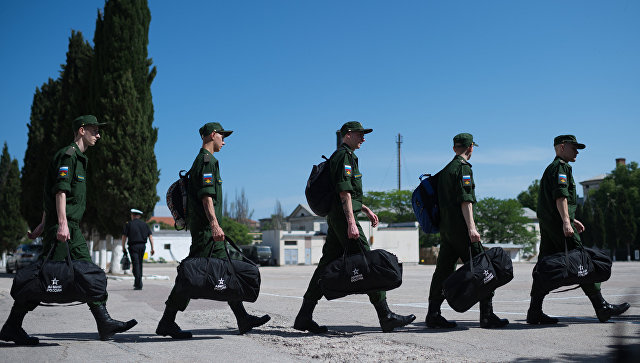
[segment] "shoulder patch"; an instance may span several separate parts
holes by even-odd
[[[211,160],[211,156],[209,154],[205,154],[203,158],[203,160],[205,163],[209,163]]]
[[[204,174],[203,175],[203,185],[208,186],[208,185],[212,185],[213,181],[213,177],[212,173],[206,173]]]
[[[470,185],[471,185],[471,176],[469,175],[463,175],[462,177],[463,185],[467,186]]]
[[[65,154],[67,155],[71,155],[75,154],[75,150],[76,151],[74,147],[72,146],[68,146],[70,147],[66,150]]]
[[[352,168],[351,165],[346,165],[345,163],[344,167],[345,175],[350,176],[351,176],[352,172]]]
[[[67,166],[62,166],[59,168],[58,175],[58,179],[67,179],[68,177],[69,171],[69,167]]]
[[[559,173],[558,176],[558,184],[562,185],[566,185],[567,183],[567,178],[566,174]]]

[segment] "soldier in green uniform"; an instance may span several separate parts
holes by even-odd
[[[210,122],[202,126],[199,131],[202,141],[202,146],[191,167],[188,188],[187,209],[188,223],[192,239],[189,257],[209,257],[226,258],[224,239],[225,235],[217,219],[222,217],[222,181],[218,161],[213,154],[220,151],[225,144],[224,139],[233,132],[225,129],[218,122]],[[156,334],[164,336],[168,335],[175,339],[188,339],[192,337],[191,332],[181,330],[175,320],[178,311],[185,311],[190,299],[177,293],[175,285],[166,302],[165,310],[156,330]],[[235,315],[240,334],[244,334],[254,328],[262,325],[270,320],[270,315],[264,315],[260,317],[248,314],[241,301],[228,303]]]
[[[98,123],[96,117],[89,115],[77,117],[73,122],[74,142],[58,151],[45,174],[44,193],[44,210],[42,222],[28,236],[33,239],[43,234],[43,253],[40,258],[45,257],[50,249],[57,245],[52,257],[53,260],[63,260],[68,253],[63,243],[68,243],[71,259],[91,261],[89,250],[79,225],[85,210],[86,202],[86,174],[88,159],[84,153],[88,147],[94,146],[100,136],[99,126],[106,124]],[[0,339],[22,345],[35,345],[39,343],[38,338],[29,336],[21,327],[25,315],[37,307],[39,300],[27,303],[14,303],[9,316],[0,333]],[[103,301],[87,303],[97,323],[100,339],[105,340],[117,333],[126,331],[137,324],[136,320],[123,322],[111,319],[106,309],[107,296]]]
[[[585,228],[581,222],[575,219],[575,213],[577,205],[576,185],[572,175],[572,168],[569,162],[575,162],[579,149],[584,149],[585,145],[577,142],[575,135],[561,135],[554,138],[555,158],[545,170],[540,183],[537,211],[540,227],[541,239],[538,259],[559,252],[565,251],[565,242],[569,250],[582,245],[579,233],[583,232]],[[616,305],[608,304],[601,295],[599,282],[589,284],[581,284],[580,286],[591,302],[600,321],[605,323],[612,316],[616,316],[623,313],[631,306],[627,303]],[[527,315],[527,324],[556,324],[559,320],[543,313],[542,308],[544,297],[548,292],[540,288],[534,280],[532,285],[530,306]]]
[[[433,275],[430,288],[428,312],[426,318],[426,325],[430,328],[453,328],[457,326],[455,322],[446,320],[441,314],[440,308],[444,298],[442,287],[443,282],[455,271],[455,266],[458,258],[465,262],[470,259],[469,248],[474,256],[483,251],[480,241],[481,237],[476,228],[473,215],[473,205],[476,201],[475,192],[475,184],[471,165],[468,161],[473,153],[474,146],[478,146],[473,140],[473,135],[466,133],[460,133],[453,138],[453,150],[456,154],[452,161],[439,173],[437,193],[441,217],[440,228],[441,243],[435,271]],[[480,302],[480,327],[485,328],[499,328],[508,324],[508,320],[498,318],[493,312],[492,301],[493,295]]]
[[[328,228],[326,241],[323,247],[323,253],[305,294],[302,306],[294,322],[294,329],[316,333],[324,333],[328,331],[327,326],[319,326],[312,318],[313,310],[322,296],[322,292],[318,283],[322,272],[326,265],[343,255],[345,250],[355,253],[360,251],[359,244],[366,250],[370,248],[362,229],[355,217],[361,211],[368,217],[374,228],[378,223],[378,216],[362,203],[362,176],[358,167],[358,159],[353,151],[360,148],[365,139],[363,135],[370,133],[373,129],[364,129],[360,123],[355,121],[350,121],[341,126],[342,144],[332,155],[329,160],[330,171],[336,193],[331,209],[327,217]],[[389,309],[384,291],[368,294],[370,302],[374,305],[383,331],[388,332],[411,323],[415,318],[413,314],[406,316],[397,315]]]

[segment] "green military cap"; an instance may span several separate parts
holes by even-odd
[[[349,121],[342,125],[341,130],[340,128],[341,134],[342,136],[346,135],[348,132],[353,131],[361,131],[365,134],[369,133],[373,131],[373,129],[365,129],[360,122],[356,121]]]
[[[213,132],[219,133],[220,134],[224,137],[226,137],[230,135],[233,131],[229,130],[224,130],[220,123],[216,122],[209,122],[202,126],[199,130],[200,135],[204,137],[205,136],[209,135]]]
[[[460,146],[469,147],[470,145],[479,146],[478,144],[473,141],[473,137],[471,134],[467,133],[460,133],[453,137],[454,146]]]
[[[554,138],[554,146],[561,144],[568,143],[576,145],[577,150],[578,149],[583,149],[587,147],[584,144],[578,143],[576,137],[573,135],[561,135]]]
[[[106,123],[100,123],[98,122],[96,117],[92,115],[85,115],[77,117],[72,124],[74,132],[78,130],[81,127],[88,125],[102,126],[108,124]]]

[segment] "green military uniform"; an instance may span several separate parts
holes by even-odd
[[[86,174],[88,159],[75,142],[61,149],[56,153],[45,175],[44,194],[44,202],[45,220],[43,234],[43,253],[40,258],[45,258],[52,247],[57,246],[52,256],[52,260],[64,260],[67,255],[66,247],[57,240],[58,223],[56,205],[56,195],[60,190],[66,193],[66,214],[68,227],[70,235],[69,246],[71,258],[75,260],[92,261],[86,242],[79,225],[86,207]],[[32,302],[23,306],[30,311],[36,308],[40,302]],[[106,296],[103,301],[87,304],[106,304]]]
[[[437,192],[441,218],[440,227],[440,233],[441,243],[435,271],[432,277],[430,289],[429,300],[440,300],[444,299],[442,288],[443,281],[455,271],[455,266],[458,258],[465,262],[470,259],[469,250],[470,240],[466,223],[460,206],[464,202],[476,203],[475,188],[475,183],[473,178],[472,165],[461,156],[456,155],[452,161],[439,172]],[[482,252],[482,246],[478,243],[471,243],[473,256]]]
[[[222,218],[222,206],[223,202],[222,183],[218,161],[208,150],[201,148],[199,153],[195,159],[189,172],[189,178],[187,208],[188,220],[192,241],[188,257],[209,257],[226,258],[225,245],[224,241],[213,241],[211,228],[202,203],[202,198],[209,195],[213,199],[216,218]],[[189,302],[189,298],[177,294],[175,285],[166,302],[168,306],[184,312]]]
[[[559,252],[565,251],[565,240],[569,250],[582,245],[580,237],[573,225],[574,233],[572,237],[565,237],[563,230],[563,222],[556,205],[556,199],[561,198],[567,198],[569,218],[573,223],[577,206],[576,185],[572,173],[572,168],[570,164],[558,156],[552,162],[545,170],[541,179],[537,210],[537,215],[539,220],[541,239],[538,259]],[[584,292],[589,296],[600,291],[600,284],[580,284]],[[532,294],[546,293],[539,290],[534,282],[532,289]]]
[[[332,206],[327,218],[328,227],[326,241],[323,247],[322,256],[308,286],[304,299],[316,301],[322,297],[322,292],[318,283],[325,266],[345,253],[356,253],[360,251],[358,243],[366,250],[371,250],[359,222],[356,218],[356,224],[359,231],[359,238],[355,240],[349,239],[347,235],[348,224],[339,196],[340,192],[345,191],[351,194],[352,206],[354,217],[362,210],[362,176],[358,167],[358,159],[354,152],[346,144],[342,144],[332,155],[329,160],[329,164],[332,181],[336,192]],[[385,299],[387,294],[383,291],[368,294],[370,301],[374,304]]]

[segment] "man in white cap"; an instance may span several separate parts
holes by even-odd
[[[141,218],[143,212],[137,209],[131,209],[130,212],[131,221],[125,224],[122,239],[122,245],[124,253],[126,253],[125,244],[128,237],[128,249],[131,259],[133,275],[134,275],[134,290],[142,290],[142,261],[145,253],[147,237],[149,239],[151,247],[150,255],[154,255],[154,250],[152,233],[149,227]]]

